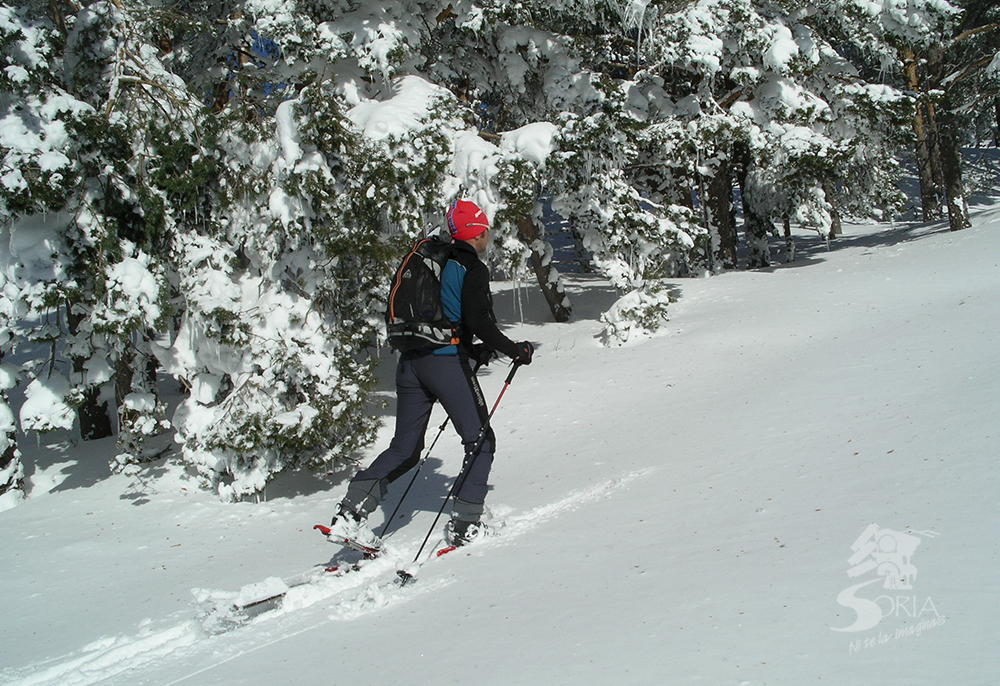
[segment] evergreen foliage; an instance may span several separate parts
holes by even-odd
[[[118,433],[114,469],[129,469],[158,455],[150,439],[172,431],[181,458],[227,499],[260,493],[273,473],[296,468],[330,469],[373,441],[378,422],[372,410],[373,355],[386,335],[381,313],[391,270],[414,240],[440,226],[445,205],[456,196],[472,198],[487,210],[493,226],[492,262],[519,280],[530,262],[557,317],[571,313],[540,218],[544,197],[622,297],[603,317],[607,345],[635,340],[659,328],[671,299],[668,279],[737,267],[733,185],[739,185],[748,268],[771,264],[770,236],[793,223],[832,237],[840,216],[886,219],[901,210],[900,160],[921,151],[923,113],[941,115],[942,138],[968,144],[997,135],[998,87],[996,7],[967,2],[963,10],[940,0],[809,3],[713,0],[691,2],[432,0],[371,4],[334,0],[156,3],[110,1],[81,6],[42,2],[0,6],[0,357],[19,364],[0,366],[0,392],[25,383],[21,429],[41,431],[78,426],[84,439]],[[11,408],[0,401],[0,492],[17,489],[21,477]],[[157,375],[177,378],[187,395],[171,417],[157,393]],[[939,192],[953,205],[962,179],[933,180],[928,169],[925,211]]]

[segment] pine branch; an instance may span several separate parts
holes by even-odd
[[[995,29],[1000,28],[1000,23],[995,22],[990,24],[985,25],[964,31],[952,40],[950,47],[952,47],[959,42],[978,34]]]
[[[941,80],[941,85],[946,87],[946,90],[963,79],[971,73],[988,64],[993,60],[994,56],[990,55],[968,65],[959,73],[950,75]]]

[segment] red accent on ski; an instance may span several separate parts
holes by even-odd
[[[457,546],[449,545],[437,551],[435,554],[436,558],[455,550]]]
[[[332,566],[324,568],[326,569],[324,570],[329,573],[337,572],[339,570],[339,566]]]
[[[337,542],[345,546],[362,553],[368,559],[372,559],[378,556],[381,552],[380,548],[373,548],[359,544],[339,536],[336,536]],[[327,525],[317,524],[312,528],[319,531],[324,535],[330,537],[331,528]]]

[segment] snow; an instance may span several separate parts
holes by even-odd
[[[75,411],[63,401],[70,391],[70,385],[66,377],[56,371],[51,374],[38,377],[30,382],[24,392],[25,400],[20,409],[20,423],[23,429],[45,432],[60,428],[68,429],[72,427],[75,419]]]
[[[287,167],[291,168],[302,155],[302,151],[298,139],[298,131],[295,121],[295,112],[296,102],[289,100],[278,105],[275,115],[276,125],[276,133],[284,161]]]
[[[695,65],[702,65],[711,73],[718,73],[721,69],[721,60],[720,56],[724,47],[723,41],[716,36],[693,35],[687,39],[687,48],[692,55],[691,62]]]
[[[799,46],[793,39],[791,31],[786,26],[776,25],[774,31],[773,42],[763,56],[763,63],[765,67],[779,73],[787,72],[789,68],[789,62],[799,54]]]
[[[71,219],[68,214],[59,212],[43,215],[34,215],[14,221],[7,232],[0,228],[0,239],[6,242],[4,253],[14,264],[3,264],[2,268],[19,270],[24,280],[50,280],[56,282],[66,281],[65,266],[51,256],[59,253],[64,240],[60,231]]]
[[[675,281],[669,322],[641,344],[610,348],[599,345],[600,316],[619,296],[607,283],[585,274],[563,277],[577,316],[571,324],[550,324],[539,291],[495,283],[496,309],[509,336],[536,342],[536,361],[518,370],[493,418],[499,445],[488,503],[503,535],[425,563],[410,586],[393,585],[395,566],[410,564],[462,459],[458,441],[449,428],[435,447],[403,506],[388,556],[341,577],[316,573],[337,551],[310,528],[328,521],[348,475],[285,474],[269,487],[265,503],[226,503],[198,489],[190,473],[161,461],[133,476],[108,474],[114,439],[83,444],[64,430],[21,442],[28,498],[1,514],[0,682],[10,686],[86,684],[470,683],[497,684],[990,684],[999,672],[997,607],[998,462],[1000,207],[978,205],[967,231],[949,234],[945,224],[849,225],[829,249],[809,231],[797,232],[799,261],[762,270]],[[207,606],[245,600],[290,586],[284,604],[228,631],[222,615],[198,615]],[[893,559],[883,540],[914,544],[912,588],[887,589],[871,563]],[[508,370],[497,362],[480,375],[487,398],[497,398]],[[410,475],[392,485],[384,508],[394,507]],[[390,437],[387,428],[360,462],[369,462]],[[392,360],[385,360],[383,390],[390,399]],[[844,631],[867,616],[879,621],[861,631]]]
[[[501,149],[521,156],[540,168],[544,167],[545,162],[553,148],[553,138],[558,129],[555,125],[549,122],[537,122],[501,134]]]
[[[436,99],[451,97],[450,93],[445,89],[417,76],[400,77],[394,84],[392,97],[382,101],[368,101],[360,103],[347,112],[347,116],[368,137],[377,140],[392,136],[399,137],[420,126],[421,121],[427,114]]]
[[[117,302],[116,306],[128,316],[138,314],[149,322],[154,322],[160,315],[161,311],[158,304],[159,286],[155,277],[149,270],[149,258],[141,254],[139,258],[128,257],[108,267],[108,288],[117,292],[116,294],[128,302]]]

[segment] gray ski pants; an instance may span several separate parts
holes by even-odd
[[[469,360],[465,355],[436,355],[425,352],[409,352],[401,354],[396,371],[397,404],[395,434],[387,449],[378,456],[370,466],[355,475],[342,502],[348,508],[366,515],[377,508],[385,494],[387,484],[402,473],[404,464],[409,462],[412,468],[423,446],[424,437],[433,405],[437,401],[441,402],[463,442],[466,454],[452,512],[454,518],[477,522],[482,513],[495,449],[495,438],[492,428],[488,428],[480,450],[475,456],[470,454],[489,415],[486,402]]]

